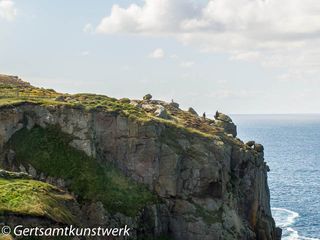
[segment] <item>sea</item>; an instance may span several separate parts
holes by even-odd
[[[264,145],[265,151],[265,159],[271,170],[268,174],[268,181],[270,190],[272,213],[277,225],[283,229],[282,239],[287,240],[315,240],[320,239],[320,115],[298,115],[292,114],[290,115],[232,115],[233,120],[238,128],[238,137],[244,141],[253,140]]]

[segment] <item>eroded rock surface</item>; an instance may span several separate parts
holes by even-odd
[[[179,240],[241,239],[260,239],[273,240],[277,239],[275,224],[270,211],[270,199],[267,181],[267,173],[268,167],[264,161],[262,145],[249,146],[237,139],[223,134],[208,136],[190,132],[162,122],[138,122],[120,114],[101,111],[88,111],[67,106],[48,106],[25,103],[13,107],[8,106],[0,108],[0,144],[1,160],[9,167],[15,153],[5,150],[5,145],[14,133],[23,128],[31,129],[35,126],[47,127],[52,125],[58,126],[61,131],[72,136],[71,145],[102,163],[107,162],[112,162],[127,176],[138,182],[146,185],[161,198],[161,203],[149,206],[141,210],[140,214],[134,218],[125,216],[123,214],[113,215],[98,202],[87,203],[82,208],[82,212],[87,214],[88,222],[107,225],[128,224],[135,228],[134,237],[146,236],[152,239],[163,235]],[[236,137],[236,127],[230,118],[220,112],[217,116],[214,124]],[[40,173],[31,166],[24,166],[30,175],[48,180],[44,173]],[[51,181],[62,188],[66,184],[61,180],[56,179]],[[158,117],[164,117],[161,110]]]

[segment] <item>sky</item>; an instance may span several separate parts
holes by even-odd
[[[17,75],[36,86],[50,88],[69,93],[84,92],[97,93],[119,98],[126,97],[140,99],[147,93],[151,93],[155,99],[178,102],[183,110],[191,106],[199,112],[213,113],[217,110],[230,114],[245,113],[320,113],[319,91],[320,87],[320,0],[191,0],[67,0],[0,0],[0,73]]]

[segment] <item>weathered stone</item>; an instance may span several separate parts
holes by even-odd
[[[1,178],[10,179],[30,179],[31,177],[31,176],[24,172],[13,172],[7,171],[0,169],[0,176]]]
[[[188,112],[196,116],[198,116],[198,114],[191,106],[188,110]]]
[[[179,108],[179,104],[173,101],[170,103],[171,106],[175,108]]]
[[[255,141],[250,141],[246,142],[246,145],[250,146],[248,147],[253,147],[255,145]]]
[[[28,173],[34,178],[38,177],[37,176],[37,172],[35,168],[30,164],[28,164]]]
[[[56,96],[55,101],[63,102],[67,101],[65,100],[65,96],[62,95],[57,97]]]
[[[262,239],[275,240],[276,232],[270,209],[270,199],[267,182],[267,169],[262,154],[257,154],[259,147],[248,148],[242,142],[235,139],[231,139],[224,134],[217,135],[209,139],[197,134],[186,134],[178,128],[169,127],[159,122],[140,123],[125,116],[112,114],[101,111],[89,112],[83,110],[57,106],[50,107],[27,104],[0,111],[0,150],[15,132],[26,126],[25,117],[29,115],[34,124],[44,127],[52,125],[59,127],[62,132],[69,134],[73,137],[71,145],[76,148],[95,158],[101,162],[111,161],[125,174],[134,180],[144,184],[151,190],[156,192],[161,200],[162,206],[147,206],[148,210],[141,210],[141,214],[134,217],[129,217],[119,213],[111,214],[98,206],[94,206],[96,217],[109,226],[119,226],[125,223],[131,223],[134,229],[141,229],[147,233],[135,231],[132,239],[139,239],[138,236],[159,236],[167,233],[176,240],[257,239],[258,235]],[[214,127],[219,126],[228,134],[236,135],[236,128],[231,119],[220,114],[216,119]],[[45,172],[37,176],[62,188],[68,187],[67,183],[49,176]],[[143,105],[150,106],[150,113],[154,111],[158,106],[146,101]],[[89,203],[80,210],[85,214],[91,203]],[[147,222],[151,227],[139,227]],[[91,216],[91,223],[98,220]],[[26,170],[21,167],[22,172]]]
[[[237,135],[237,129],[235,124],[219,120],[216,120],[215,123],[216,126],[223,128],[223,130],[227,133],[232,134],[233,137],[236,137]]]
[[[224,121],[225,122],[230,122],[231,124],[232,120],[229,116],[228,116],[224,114],[217,111],[215,117],[216,120]]]
[[[225,132],[233,135],[233,137],[236,137],[237,135],[237,129],[236,125],[232,122],[232,119],[228,116],[224,114],[217,111],[215,115],[215,120],[216,118],[215,125],[222,128],[223,128]]]
[[[19,168],[20,172],[28,174],[26,173],[28,173],[25,167],[21,164],[20,163]]]
[[[151,94],[147,94],[143,97],[143,101],[144,100],[148,101],[152,99],[152,95]]]
[[[281,240],[282,234],[282,229],[278,227],[276,229],[276,240]]]
[[[254,149],[258,152],[263,152],[264,150],[264,149],[263,145],[255,143],[254,145]]]
[[[7,154],[7,159],[9,166],[13,166],[12,165],[16,158],[16,153],[11,149],[10,149]]]
[[[163,106],[159,105],[157,109],[154,114],[156,114],[154,115],[160,118],[167,119],[169,119],[169,116],[166,110]]]

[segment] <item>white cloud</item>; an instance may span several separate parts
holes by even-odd
[[[292,69],[302,72],[307,71],[316,71],[320,74],[319,64],[320,60],[320,7],[319,0],[236,0],[210,0],[205,3],[197,5],[189,0],[144,0],[142,5],[132,4],[126,8],[114,5],[109,16],[104,17],[96,28],[97,33],[111,34],[120,33],[141,34],[147,36],[171,36],[188,45],[194,45],[204,51],[221,52],[226,52],[230,54],[232,60],[259,61],[264,67],[280,67]]]
[[[131,4],[128,8],[122,8],[117,5],[113,5],[110,16],[107,16],[103,18],[97,28],[97,32],[104,33],[115,33],[120,32],[153,34],[152,33],[174,32],[180,23],[182,19],[193,16],[195,12],[195,8],[191,4],[186,4],[187,0],[145,0],[144,6],[139,6],[135,4]]]
[[[86,26],[83,27],[83,32],[86,33],[93,33],[94,32],[94,28],[93,28],[92,24],[88,23],[84,25]]]
[[[13,21],[15,18],[17,14],[17,9],[15,7],[15,3],[13,1],[9,0],[0,0],[0,19],[3,19],[7,21]]]
[[[150,58],[159,59],[163,58],[165,57],[165,53],[163,49],[159,48],[155,49],[149,56]]]
[[[185,62],[181,62],[180,65],[182,67],[187,68],[192,67],[195,63],[192,61],[183,61]]]

